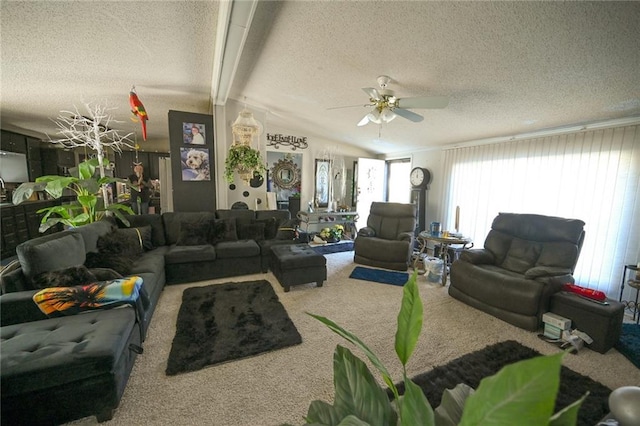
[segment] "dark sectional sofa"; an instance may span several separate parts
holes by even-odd
[[[2,424],[57,424],[94,414],[101,421],[110,419],[121,398],[136,357],[142,352],[144,337],[165,284],[184,283],[267,271],[271,246],[294,243],[288,211],[219,210],[215,212],[172,212],[159,215],[128,216],[130,227],[107,220],[26,241],[17,248],[18,261],[1,273],[2,294],[0,298],[1,336],[1,410]],[[140,302],[133,306],[124,306],[112,309],[100,309],[73,315],[49,317],[42,313],[32,299],[47,272],[63,272],[85,264],[97,279],[114,279],[110,254],[103,251],[119,244],[118,235],[133,237],[137,252],[129,262],[125,276],[138,275],[143,281]],[[213,235],[213,229],[221,229],[224,222],[224,234]],[[284,224],[286,229],[277,229]]]

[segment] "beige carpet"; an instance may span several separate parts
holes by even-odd
[[[310,402],[315,399],[332,401],[332,356],[336,343],[349,345],[317,321],[306,315],[307,311],[328,317],[361,337],[380,357],[394,378],[401,380],[401,367],[395,356],[393,345],[397,314],[402,295],[402,287],[348,279],[354,265],[352,252],[327,255],[328,280],[321,289],[311,285],[297,286],[286,294],[271,273],[166,287],[153,318],[144,347],[145,353],[138,357],[121,403],[112,420],[104,425],[278,425],[283,423],[302,424]],[[168,377],[164,373],[175,330],[175,324],[183,290],[191,286],[225,282],[263,279],[269,280],[303,338],[303,344],[249,358],[211,367],[195,372]],[[490,344],[510,339],[516,340],[543,353],[555,353],[557,348],[540,340],[536,334],[519,329],[452,299],[443,287],[430,285],[422,278],[420,286],[425,316],[423,332],[408,368],[410,376],[421,373],[452,359]],[[640,371],[614,349],[604,355],[585,349],[578,354],[565,357],[565,365],[611,388],[640,384]],[[94,417],[76,421],[71,424],[97,424]]]

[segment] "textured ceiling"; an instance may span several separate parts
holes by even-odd
[[[259,1],[229,97],[267,111],[266,131],[271,126],[290,129],[302,135],[346,142],[377,152],[397,152],[603,120],[640,116],[640,2],[533,2]],[[166,117],[169,109],[208,113],[211,109],[211,94],[218,2],[3,2],[2,7],[2,128],[20,131],[54,132],[50,118],[84,100],[105,101],[118,108],[117,115],[126,130],[138,129],[129,121],[128,90],[134,84],[149,113],[149,141],[142,149],[168,150]],[[450,97],[450,105],[444,110],[414,110],[426,118],[419,124],[399,118],[386,125],[355,126],[369,110],[362,107],[328,110],[332,107],[364,104],[369,101],[362,87],[377,87],[376,76],[383,74],[393,77],[390,87],[400,97],[429,95]]]

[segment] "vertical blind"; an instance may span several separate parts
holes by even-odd
[[[450,149],[444,152],[445,196],[441,214],[446,229],[454,229],[456,206],[460,206],[460,232],[473,238],[476,247],[481,247],[495,217],[499,212],[530,213],[580,219],[585,222],[586,236],[574,275],[578,284],[605,292],[611,298],[618,300],[624,265],[638,262],[640,255],[640,126],[625,126],[484,145]],[[625,289],[624,299],[629,300],[631,296],[628,285]]]

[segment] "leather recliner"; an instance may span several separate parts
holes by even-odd
[[[407,269],[411,254],[414,241],[414,231],[416,224],[416,206],[412,204],[373,202],[370,209],[370,213],[367,222],[367,226],[359,230],[354,243],[354,262],[371,266],[403,271]]]
[[[491,230],[486,238],[483,249],[464,250],[451,267],[449,294],[456,299],[521,328],[533,331],[538,330],[542,323],[542,315],[548,311],[551,296],[562,289],[563,283],[575,283],[572,275],[580,253],[585,234],[584,227],[585,223],[581,220],[531,214],[500,213],[493,221]]]

